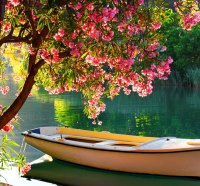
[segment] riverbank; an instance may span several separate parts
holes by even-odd
[[[18,168],[13,166],[11,170],[1,170],[0,173],[0,186],[54,186],[57,184],[51,184],[53,183],[46,182],[39,180],[33,179],[22,177],[18,174]],[[38,163],[36,162],[44,161],[44,159],[49,160],[46,156],[44,156],[35,161],[31,162],[31,164]]]

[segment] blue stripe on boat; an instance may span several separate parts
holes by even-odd
[[[37,129],[32,129],[31,132],[34,133],[40,134],[40,128],[35,128]]]

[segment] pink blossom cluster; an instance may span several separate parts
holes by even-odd
[[[197,0],[190,1],[184,0],[180,1],[178,1],[174,3],[174,5],[178,13],[181,15],[183,24],[183,29],[187,30],[191,30],[193,26],[195,26],[200,22],[200,18],[199,3]]]
[[[159,65],[152,64],[150,68],[142,70],[142,74],[148,77],[149,80],[152,81],[156,78],[163,79],[161,80],[166,80],[169,74],[171,73],[170,67],[171,63],[172,65],[173,59],[169,56],[166,61],[162,61]]]
[[[102,84],[96,84],[98,85],[93,85],[90,87],[90,91],[92,94],[91,99],[90,97],[86,103],[85,103],[88,107],[89,116],[87,116],[91,119],[96,119],[97,117],[100,113],[101,112],[105,111],[106,105],[102,102],[101,101],[101,97],[103,94],[105,89]]]
[[[2,128],[1,131],[6,132],[11,132],[9,131],[13,130],[14,127],[11,123],[16,120],[14,117],[13,119]],[[3,107],[4,106],[0,105],[0,117],[3,113]],[[17,116],[15,117],[17,118]]]
[[[101,12],[93,11],[88,15],[88,21],[84,21],[84,22],[81,26],[82,31],[83,29],[84,34],[88,35],[89,37],[98,41],[100,39],[104,40],[105,41],[111,41],[114,35],[114,31],[112,31],[110,26],[109,23],[117,20],[116,18],[116,14],[118,14],[119,10],[116,8],[104,7]],[[91,9],[94,10],[94,6],[93,5]]]
[[[67,85],[69,84],[67,83],[63,86],[59,86],[55,88],[46,87],[45,90],[48,91],[49,94],[58,94],[63,93],[69,91],[67,92],[71,91],[75,91],[78,92],[79,88],[79,85],[78,84],[74,84],[71,86]]]
[[[82,8],[82,6],[81,2],[76,3],[78,4],[74,4],[70,3],[69,6],[70,7],[74,9],[74,10],[78,10]]]
[[[0,92],[4,95],[6,95],[9,91],[10,90],[9,86],[0,86]]]
[[[60,63],[61,61],[61,57],[60,59],[59,54],[56,48],[52,48],[50,52],[48,51],[46,50],[48,49],[41,49],[39,52],[40,55],[42,59],[46,60],[44,61],[50,64],[55,63]]]
[[[9,23],[5,23],[7,24],[3,25],[3,32],[7,32],[11,30],[11,24]]]
[[[40,16],[36,15],[35,11],[32,10],[31,12],[33,20],[36,21],[39,17]]]
[[[81,27],[84,33],[89,36],[89,37],[98,41],[100,37],[101,31],[97,29],[97,27],[95,23],[93,22],[88,22],[84,23],[82,27]]]
[[[30,55],[34,55],[35,53],[35,49],[33,47],[29,47],[28,50],[28,51]]]
[[[130,36],[134,35],[132,34],[136,35],[144,32],[145,29],[144,28],[142,24],[137,23],[133,24],[134,23],[129,23],[126,21],[122,21],[120,22],[119,22],[117,27],[118,31],[122,33],[125,32]]]
[[[133,72],[128,73],[125,75],[122,74],[115,77],[114,84],[117,85],[110,89],[110,97],[113,98],[114,96],[119,94],[120,88],[121,87],[126,95],[128,95],[133,91],[138,93],[138,95],[143,97],[148,95],[152,93],[153,88],[152,83],[153,82],[155,78],[160,78],[158,79],[166,80],[171,71],[170,70],[170,66],[173,61],[171,57],[169,57],[164,61],[157,65],[153,64],[150,66],[152,67],[142,70],[142,75],[144,75],[144,78],[140,78],[142,77],[138,74]],[[132,89],[129,88],[132,87]]]
[[[4,132],[9,132],[13,130],[14,128],[14,127],[10,122],[4,126],[1,130]]]
[[[149,44],[145,50],[141,53],[140,57],[141,59],[144,58],[145,53],[146,54],[148,59],[156,59],[160,54],[160,52],[162,52],[166,51],[167,47],[166,46],[162,46],[156,39],[154,42],[150,44],[149,42]]]
[[[58,41],[61,41],[63,38],[65,34],[65,31],[61,28],[59,28],[57,33],[54,35],[54,39]]]
[[[93,11],[94,9],[94,5],[91,3],[90,3],[86,5],[86,7],[89,11]]]
[[[28,172],[31,170],[31,164],[29,163],[25,163],[27,164],[23,166],[21,170],[21,175],[23,176]]]
[[[69,43],[65,42],[66,46],[67,44],[70,49],[71,49],[70,54],[75,57],[79,57],[81,55],[80,51],[83,45],[82,42],[79,42],[75,44],[74,42],[67,42]]]
[[[86,63],[91,64],[93,66],[97,66],[101,65],[106,62],[107,57],[106,59],[106,57],[101,57],[93,56],[89,54],[88,54],[85,59]]]
[[[75,43],[73,40],[75,40],[78,34],[78,32],[76,29],[73,33],[69,34],[70,39],[66,39],[65,37],[65,33],[66,34],[64,29],[60,28],[59,28],[57,33],[54,35],[54,39],[59,42],[61,42],[65,45],[69,47],[71,49],[70,54],[75,57],[79,57],[81,55],[80,50],[83,45],[82,42]]]
[[[162,26],[161,22],[157,22],[155,21],[151,23],[150,29],[154,31],[155,31],[161,28],[161,24]]]
[[[54,74],[52,74],[49,80],[50,84],[46,89],[50,94],[57,94],[69,91],[82,91],[86,99],[85,103],[88,113],[90,119],[95,119],[93,123],[97,123],[96,119],[99,114],[104,111],[106,106],[102,101],[102,96],[106,96],[113,98],[122,91],[128,96],[131,92],[136,92],[141,96],[146,96],[152,92],[153,87],[152,82],[155,78],[166,79],[170,72],[170,59],[159,61],[158,60],[162,59],[161,52],[165,51],[166,47],[161,45],[157,39],[157,31],[161,26],[161,22],[156,19],[149,23],[143,14],[143,9],[139,6],[144,4],[144,0],[140,0],[134,1],[134,4],[130,5],[125,1],[112,0],[107,7],[97,1],[93,2],[85,1],[72,1],[70,0],[68,4],[73,13],[65,17],[61,20],[58,20],[58,16],[53,14],[51,18],[45,19],[45,25],[47,20],[53,24],[57,24],[57,30],[52,29],[46,37],[48,43],[45,42],[37,54],[48,64],[55,64],[51,67],[56,69]],[[73,78],[68,82],[63,83],[56,72],[57,68],[56,64],[60,64],[63,53],[68,53],[69,50],[69,60],[63,70],[69,69],[75,72]],[[32,13],[33,21],[37,24],[40,16],[40,12],[33,8]],[[150,33],[143,39],[145,29],[150,29]],[[30,47],[29,52],[31,55],[36,54],[34,48]],[[72,20],[74,20],[73,26],[69,27]],[[60,7],[61,13],[65,8]],[[39,29],[38,34],[42,32],[42,29]],[[21,25],[25,21],[21,19]],[[102,124],[99,120],[97,124]],[[104,90],[108,87],[108,91]]]
[[[188,13],[184,15],[183,20],[183,28],[186,30],[191,30],[192,27],[197,25],[200,21],[200,11],[198,11],[196,12],[192,14],[193,13]]]
[[[117,13],[118,15],[119,10],[115,7],[115,8],[104,7],[102,10],[102,20],[103,22],[107,22],[113,20],[113,18],[114,18]]]
[[[140,5],[144,4],[144,0],[138,0],[138,4]]]
[[[108,58],[108,61],[107,59],[109,67],[112,69],[114,68],[122,70],[124,72],[125,72],[129,71],[131,67],[134,63],[134,59],[131,58],[127,59],[120,57],[117,57],[113,58]]]
[[[64,87],[59,86],[59,87],[53,89],[51,88],[46,87],[45,90],[49,92],[49,94],[58,94],[68,91],[70,91]]]
[[[121,75],[116,78],[114,82],[115,86],[110,89],[110,97],[112,98],[117,95],[119,94],[121,88],[123,88],[123,92],[127,95],[128,95],[132,92],[130,91],[137,92],[139,96],[143,97],[148,95],[152,93],[153,86],[152,85],[152,80],[146,80],[148,81],[141,80],[140,76],[137,73],[131,72],[130,73],[125,76],[126,75]]]
[[[14,6],[18,6],[20,4],[20,0],[9,0],[12,5]]]
[[[109,96],[112,100],[115,96],[119,95],[120,91],[120,87],[114,86],[112,86],[109,90]]]

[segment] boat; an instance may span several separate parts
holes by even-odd
[[[51,126],[52,127],[41,127],[22,132],[25,138],[25,142],[32,146],[53,157],[53,158],[73,163],[96,168],[114,171],[119,171],[133,173],[153,174],[157,175],[180,176],[185,176],[200,177],[200,139],[187,139],[172,137],[163,137],[159,138],[155,137],[145,137],[111,133],[106,131],[98,132],[72,128]]]

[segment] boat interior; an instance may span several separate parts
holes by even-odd
[[[200,139],[193,140],[183,139],[172,137],[166,137],[160,138],[150,137],[136,136],[119,134],[111,133],[107,131],[98,132],[96,131],[91,131],[79,129],[75,129],[63,127],[41,127],[28,131],[29,134],[37,136],[37,137],[56,142],[85,147],[96,148],[103,149],[128,151],[137,150],[141,150],[145,151],[150,150],[156,151],[157,150],[163,150],[167,151],[170,149],[178,150],[183,149],[200,148]]]
[[[55,140],[59,141],[60,142],[72,142],[76,144],[78,143],[80,144],[84,143],[89,144],[93,146],[103,146],[108,145],[112,147],[132,147],[139,146],[150,141],[158,139],[159,138],[149,137],[135,136],[111,133],[107,131],[98,132],[94,131],[83,130],[79,129],[75,129],[63,127],[42,127],[34,129],[33,129],[28,132],[47,136],[48,136]]]

